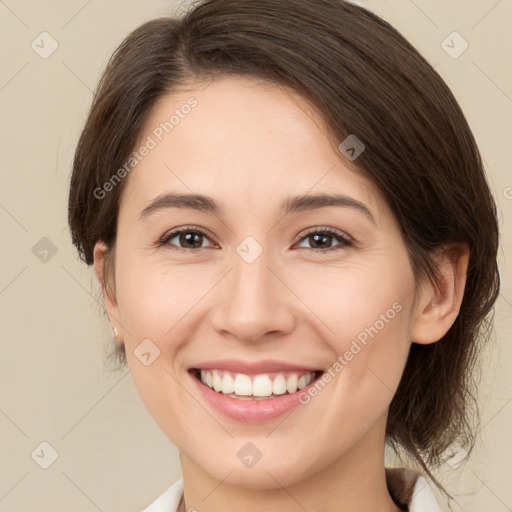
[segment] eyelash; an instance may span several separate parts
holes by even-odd
[[[313,234],[318,234],[331,236],[341,243],[339,246],[332,247],[325,249],[319,249],[311,248],[310,250],[321,253],[324,253],[354,245],[351,239],[343,233],[333,229],[324,227],[314,227],[306,231],[297,242],[301,242]],[[176,250],[183,253],[189,253],[194,252],[197,254],[202,253],[206,248],[189,249],[169,244],[170,240],[183,233],[191,233],[200,234],[210,239],[209,233],[199,227],[183,227],[166,234],[157,241],[158,248],[166,245],[173,250]]]

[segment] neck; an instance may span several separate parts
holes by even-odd
[[[394,503],[387,489],[384,461],[384,442],[385,416],[349,450],[317,472],[284,487],[280,485],[278,480],[262,467],[258,469],[268,476],[268,483],[264,489],[247,487],[232,483],[233,472],[226,471],[224,478],[216,479],[203,470],[184,454],[180,452],[184,484],[184,502],[179,510],[199,510],[203,512],[214,512],[220,510],[224,512],[274,510],[282,512],[295,512],[301,509],[310,512],[364,512],[371,510],[382,512],[399,512],[400,510]]]

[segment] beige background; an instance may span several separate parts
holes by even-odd
[[[174,13],[180,4],[172,1],[98,0],[62,1],[0,0],[0,49],[1,173],[0,216],[2,243],[0,283],[1,332],[0,391],[0,512],[140,511],[181,475],[176,449],[154,423],[138,397],[128,370],[113,373],[103,364],[104,350],[112,335],[97,303],[98,289],[91,270],[78,261],[67,228],[67,191],[72,155],[99,77],[110,55],[126,34],[147,19]],[[511,252],[512,186],[512,66],[512,0],[363,0],[356,2],[375,11],[393,24],[424,54],[453,89],[477,137],[499,208],[504,237],[500,254],[502,291],[496,306],[496,335],[484,362],[480,398],[483,429],[471,460],[457,469],[453,460],[444,464],[440,477],[449,490],[459,495],[455,510],[497,512],[512,510],[511,461],[512,394],[510,373],[511,367],[512,268],[506,256]],[[467,50],[455,60],[443,50],[442,41],[455,30],[470,44]],[[59,46],[46,60],[31,48],[32,41],[51,50],[49,36],[37,37],[46,30]],[[39,466],[49,461],[53,448],[59,456],[47,470]],[[37,253],[49,245],[48,237],[57,253]]]

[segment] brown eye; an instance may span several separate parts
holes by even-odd
[[[308,240],[311,246],[310,248],[319,251],[333,250],[337,248],[341,248],[352,245],[351,241],[347,236],[340,232],[329,229],[320,229],[316,228],[310,231],[300,239],[302,240]],[[339,245],[332,246],[332,238],[339,242]]]
[[[167,246],[173,249],[181,250],[185,252],[196,251],[200,250],[204,248],[203,243],[205,239],[209,239],[208,235],[204,232],[196,228],[180,228],[165,235],[159,242],[159,246]],[[172,243],[170,242],[175,239],[178,241]]]
[[[203,235],[199,233],[193,232],[183,232],[177,235],[180,245],[189,248],[197,248],[201,247]]]

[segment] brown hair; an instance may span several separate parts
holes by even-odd
[[[119,203],[126,178],[100,200],[94,194],[126,161],[155,102],[193,80],[207,80],[230,74],[254,77],[290,87],[312,102],[322,115],[335,145],[354,133],[367,148],[350,167],[373,182],[383,194],[399,224],[417,280],[428,278],[436,282],[435,252],[445,243],[462,240],[470,245],[470,258],[464,295],[459,315],[445,336],[435,344],[412,344],[400,385],[390,405],[386,436],[396,453],[410,454],[432,479],[449,496],[427,468],[440,465],[443,452],[455,440],[470,453],[475,441],[471,412],[477,415],[475,364],[481,349],[489,337],[493,319],[488,316],[498,295],[500,283],[496,259],[499,237],[496,207],[484,173],[482,161],[473,135],[455,97],[434,69],[395,28],[368,10],[341,0],[208,0],[199,2],[180,18],[162,18],[147,22],[131,33],[114,53],[102,77],[75,154],[69,197],[69,222],[72,239],[85,263],[92,265],[94,244],[101,239],[109,246],[108,273],[115,241]],[[116,346],[115,355],[126,365],[124,345]]]

